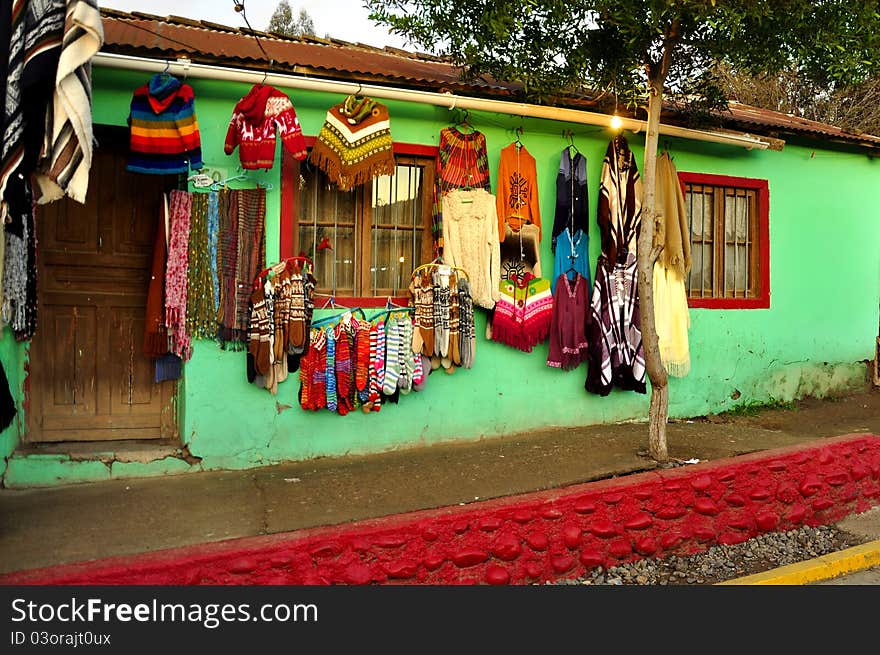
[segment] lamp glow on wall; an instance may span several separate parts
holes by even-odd
[[[622,120],[619,115],[615,112],[610,119],[610,127],[615,131],[619,130],[622,126]]]

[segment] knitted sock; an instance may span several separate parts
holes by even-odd
[[[283,383],[287,378],[289,374],[288,365],[288,360],[286,355],[283,355],[280,360],[278,360],[273,364],[275,371],[275,375],[278,383]]]
[[[303,409],[310,409],[310,391],[312,384],[312,377],[314,369],[314,364],[313,362],[315,350],[311,348],[300,360],[299,376],[300,382],[300,391],[299,396],[300,404]]]
[[[432,307],[433,341],[433,349],[425,354],[440,356],[441,354],[440,349],[443,329],[442,324],[442,312],[440,288],[440,276],[435,272],[432,277]]]
[[[369,395],[369,371],[372,360],[370,357],[370,324],[365,321],[362,321],[357,332],[356,350],[357,354],[357,366],[355,380],[356,386],[359,393],[359,397],[362,402],[366,401]]]
[[[285,356],[288,349],[288,336],[290,309],[291,288],[289,275],[281,273],[274,278],[274,294],[275,298],[273,314],[274,332],[273,349],[275,363],[279,362]]]
[[[351,361],[348,337],[344,324],[339,324],[336,329],[335,358],[337,405],[337,410],[340,415],[345,415],[353,408],[350,400],[351,382]]]
[[[450,276],[450,313],[449,348],[448,348],[450,364],[455,365],[461,365],[460,346],[460,314],[458,290],[458,285],[455,276]]]
[[[259,286],[253,293],[251,298],[252,308],[249,330],[249,341],[248,350],[254,357],[255,370],[262,375],[266,375],[271,363],[270,332],[269,316],[263,287]]]
[[[368,401],[365,407],[369,407],[371,411],[379,411],[381,407],[381,397],[378,374],[378,369],[379,365],[377,356],[378,338],[378,325],[373,325],[370,329],[370,367],[369,390],[369,396]]]
[[[414,366],[412,382],[412,388],[416,391],[421,391],[424,387],[424,383],[426,379],[427,375],[423,366],[423,360],[424,356],[418,353],[414,353],[413,358],[414,356],[413,366]]]
[[[337,412],[337,400],[336,375],[335,364],[335,338],[332,328],[327,328],[325,332],[327,341],[327,351],[325,377],[326,381],[326,407],[333,412]]]
[[[380,321],[377,325],[377,340],[375,366],[376,371],[378,387],[381,391],[384,387],[385,364],[386,346],[385,325],[384,321]]]
[[[399,355],[399,371],[398,386],[403,394],[408,394],[411,389],[413,368],[411,344],[412,338],[412,323],[408,316],[402,316],[397,319],[398,333],[400,342]]]
[[[386,326],[386,337],[387,345],[385,359],[385,367],[383,389],[384,395],[392,395],[397,387],[400,373],[400,357],[399,359],[400,339],[396,320],[393,316],[390,317]]]
[[[413,332],[413,351],[429,355],[434,352],[434,291],[430,276],[427,272],[411,283],[410,291],[415,309],[415,322],[416,326]]]
[[[470,293],[470,288],[466,279],[461,278],[458,283],[460,316],[459,327],[459,337],[461,356],[461,363],[464,368],[472,368],[475,355],[475,332],[473,302]]]
[[[439,302],[440,311],[439,316],[439,322],[435,322],[435,354],[439,354],[441,358],[447,358],[449,353],[450,305],[450,296],[449,277],[435,273],[435,278],[439,283],[439,291],[435,289],[435,302]]]
[[[276,367],[274,363],[270,363],[266,375],[265,374],[264,388],[274,395],[277,395],[277,384],[278,382],[276,374]]]
[[[306,286],[301,273],[296,272],[290,276],[290,286],[287,333],[287,347],[289,352],[296,352],[304,347],[307,336],[306,305]]]
[[[324,330],[316,329],[312,331],[312,341],[309,350],[312,355],[312,387],[309,394],[310,400],[310,409],[317,410],[326,407],[327,396],[326,390],[327,339]]]

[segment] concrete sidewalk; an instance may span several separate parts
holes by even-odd
[[[438,445],[360,457],[328,458],[240,472],[206,472],[151,479],[121,480],[44,489],[0,491],[0,573],[250,536],[268,534],[458,504],[612,477],[653,468],[656,464],[645,455],[646,427],[642,423],[549,431],[491,439],[465,444]],[[767,410],[754,415],[714,417],[670,424],[668,434],[671,456],[680,460],[698,459],[705,461],[773,448],[800,444],[840,434],[870,432],[880,435],[880,393],[865,392],[834,401],[807,401],[794,408]]]

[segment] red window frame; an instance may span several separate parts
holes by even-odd
[[[286,150],[282,149],[281,191],[280,210],[281,214],[279,224],[279,250],[281,259],[297,255],[293,252],[294,200],[295,186],[294,182],[295,160]],[[438,147],[419,144],[394,142],[393,147],[394,155],[411,156],[436,157],[439,151]],[[354,305],[367,308],[376,307],[384,307],[387,301],[385,297],[345,297],[340,296],[338,300]],[[306,135],[305,140],[307,148],[313,147],[317,137]],[[403,305],[408,304],[409,298],[391,298],[392,302]]]
[[[750,298],[688,298],[688,306],[692,308],[723,309],[768,309],[770,305],[770,251],[769,218],[769,180],[762,179],[679,171],[678,175],[683,194],[688,183],[702,185],[734,187],[757,191],[758,251],[759,294]]]

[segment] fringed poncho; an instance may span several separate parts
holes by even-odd
[[[503,343],[530,353],[533,347],[547,338],[552,318],[553,301],[549,280],[527,274],[520,278],[503,280],[500,285],[500,297],[496,305],[492,322],[492,340]]]
[[[310,156],[310,161],[326,173],[330,180],[338,185],[340,190],[347,191],[378,176],[395,174],[395,165],[388,110],[385,106],[366,97],[349,96],[346,100],[328,110],[325,122],[318,136]]]

